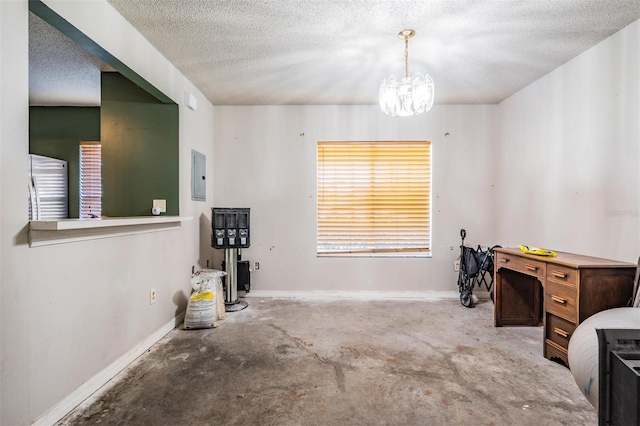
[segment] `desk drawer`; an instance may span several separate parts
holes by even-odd
[[[545,275],[545,263],[531,258],[502,253],[497,253],[495,263],[496,261],[498,267],[503,267],[532,276],[535,276],[542,281]]]
[[[575,324],[548,312],[546,314],[545,338],[555,343],[559,346],[567,350],[568,348],[569,341],[576,327]]]
[[[563,318],[576,324],[577,320],[576,295],[576,288],[572,286],[558,283],[551,281],[547,281],[545,291],[545,310]]]
[[[555,281],[573,285],[575,286],[578,280],[577,277],[579,270],[561,265],[547,264],[547,279]]]
[[[565,366],[569,367],[568,359],[568,355],[567,350],[560,347],[552,342],[547,340],[544,347],[544,355],[547,359],[554,360],[559,360],[563,362]]]

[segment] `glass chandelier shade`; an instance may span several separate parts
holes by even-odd
[[[408,71],[408,40],[416,34],[413,30],[404,30],[399,33],[399,37],[405,40],[405,77],[398,81],[394,74],[382,80],[379,91],[379,101],[382,111],[386,114],[395,117],[417,115],[428,111],[432,108],[434,99],[434,82],[430,75],[417,72],[410,77]]]

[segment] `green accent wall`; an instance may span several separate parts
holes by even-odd
[[[163,103],[119,73],[102,73],[101,83],[102,97],[100,112],[101,120],[103,206],[102,215],[114,217],[151,215],[152,199],[165,199],[167,210],[165,215],[179,215],[179,134],[178,105]]]
[[[68,162],[68,170],[69,218],[79,218],[79,141],[100,141],[100,107],[30,107],[29,126],[29,153],[61,159]]]

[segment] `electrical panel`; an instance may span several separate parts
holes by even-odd
[[[194,150],[191,151],[192,183],[192,200],[197,201],[206,201],[206,156]]]

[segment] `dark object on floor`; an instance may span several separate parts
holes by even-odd
[[[598,417],[600,426],[615,425],[640,425],[640,329],[596,329],[599,347],[598,362],[599,383],[598,406]]]
[[[460,295],[460,301],[462,305],[469,308],[473,307],[473,290],[476,285],[480,287],[484,285],[493,301],[493,284],[494,256],[493,249],[500,246],[496,245],[484,251],[480,245],[475,249],[464,245],[464,240],[466,236],[466,231],[462,228],[460,232],[462,240],[460,255],[460,264],[459,269],[458,284]]]
[[[237,290],[242,291],[249,292],[251,287],[250,264],[248,260],[239,260],[236,262],[237,278]],[[226,272],[226,262],[222,260],[222,270]],[[223,287],[225,287],[225,278],[223,278]]]

